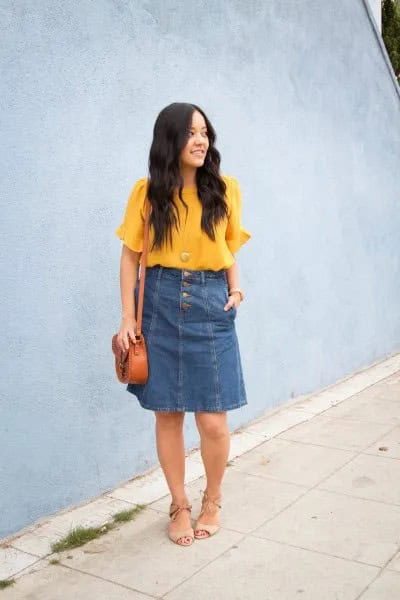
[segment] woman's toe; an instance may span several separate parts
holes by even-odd
[[[178,543],[182,545],[189,545],[191,542],[191,538],[189,536],[185,536],[178,539]]]
[[[196,535],[200,536],[201,537],[207,537],[208,534],[209,533],[202,529],[198,529],[200,530],[196,530]]]

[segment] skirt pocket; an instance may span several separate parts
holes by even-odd
[[[224,307],[229,300],[228,287],[227,283],[223,281],[217,280],[210,286],[209,297],[210,310],[212,318],[216,317],[216,320],[226,321],[232,321],[236,318],[237,312],[237,308],[233,305],[229,310],[224,310]]]

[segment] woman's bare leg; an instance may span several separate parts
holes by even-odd
[[[164,473],[171,495],[173,503],[180,504],[189,504],[185,491],[184,481],[185,475],[185,451],[183,433],[184,412],[161,412],[155,411],[156,423],[156,436],[157,450],[159,461]],[[191,527],[190,514],[188,510],[182,510],[178,515],[175,521],[171,521],[170,528],[171,533]],[[187,544],[191,542],[190,538],[181,538],[177,541],[182,544]]]
[[[201,440],[201,454],[205,469],[207,481],[206,488],[207,494],[211,500],[215,500],[221,498],[221,486],[229,454],[230,444],[230,435],[227,423],[227,418],[226,411],[222,413],[196,413],[195,418]],[[219,524],[219,511],[216,506],[212,505],[213,509],[203,514],[200,520],[207,524]],[[197,529],[196,535],[203,535]],[[205,538],[208,534],[203,532]]]

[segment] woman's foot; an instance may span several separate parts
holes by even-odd
[[[195,525],[194,536],[198,539],[209,537],[217,532],[220,528],[220,520],[221,498],[220,496],[209,497],[207,490],[203,492],[203,494],[201,511]]]
[[[190,515],[192,506],[188,502],[177,503],[171,502],[169,514],[171,519],[168,531],[169,538],[174,542],[180,545],[191,545],[194,540],[194,532],[191,523]]]

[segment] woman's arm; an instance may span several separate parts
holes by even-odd
[[[228,285],[228,289],[235,288],[241,287],[239,285],[239,275],[237,262],[236,261],[226,270]]]
[[[135,340],[135,329],[136,325],[135,312],[135,305],[134,290],[138,277],[139,261],[141,253],[133,251],[124,244],[123,244],[120,263],[120,285],[122,316],[122,320],[119,335],[119,342],[122,348],[128,350],[129,346],[128,333],[133,342]]]
[[[239,281],[239,274],[238,265],[236,260],[230,267],[226,269],[227,281],[228,285],[228,289],[240,288]],[[241,297],[239,292],[235,292],[230,296],[225,308],[228,310],[232,305],[239,306],[241,301]]]

